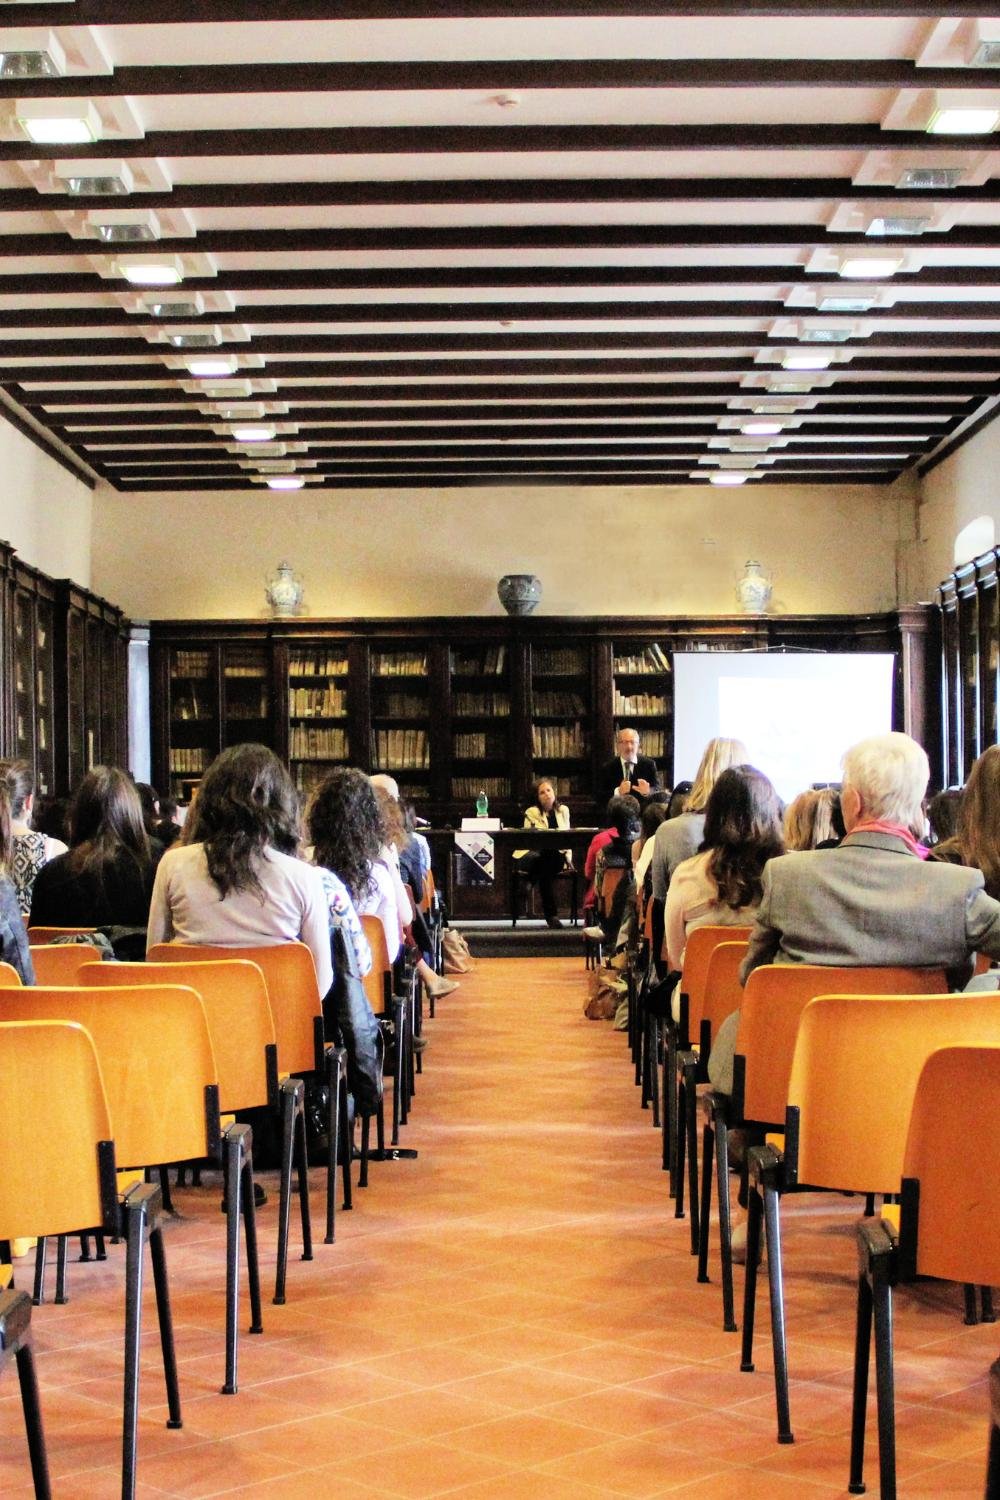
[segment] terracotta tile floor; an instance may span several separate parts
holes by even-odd
[[[207,1496],[419,1500],[556,1500],[673,1495],[709,1500],[790,1500],[846,1493],[856,1200],[803,1198],[788,1204],[786,1258],[794,1447],[776,1446],[768,1338],[758,1338],[756,1374],[738,1373],[738,1337],[721,1333],[718,1286],[696,1286],[686,1224],[673,1220],[649,1115],[640,1113],[622,1036],[582,1019],[583,964],[575,960],[486,960],[439,1009],[406,1143],[420,1149],[420,1160],[372,1167],[372,1187],[339,1222],[337,1246],[317,1244],[314,1263],[290,1262],[287,1306],[265,1305],[265,1335],[241,1338],[239,1396],[222,1398],[223,1228],[217,1185],[181,1192],[168,1239],[185,1426],[167,1432],[152,1302],[147,1300],[139,1468],[141,1495]],[[986,1371],[1000,1344],[998,1328],[963,1328],[955,1291],[935,1286],[897,1302],[899,1474],[902,1497],[981,1497],[985,1446]],[[35,1310],[35,1328],[56,1500],[96,1500],[119,1493],[122,1255],[115,1249],[106,1265],[71,1266],[71,1303]],[[7,1378],[0,1396],[0,1494],[27,1494],[27,1466],[15,1381]],[[260,1218],[265,1285],[273,1276],[276,1193]],[[316,1175],[313,1223],[322,1223],[321,1182]],[[871,1454],[868,1493],[878,1493]]]

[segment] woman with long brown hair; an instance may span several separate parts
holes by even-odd
[[[992,745],[985,750],[973,764],[958,805],[956,832],[952,836],[933,846],[932,858],[981,870],[987,894],[1000,900],[1000,745]]]
[[[78,927],[118,926],[145,928],[156,863],[143,822],[141,802],[134,782],[127,772],[114,767],[96,766],[83,779],[70,806],[70,850],[45,864],[34,881],[31,905],[31,925]]]
[[[148,945],[175,939],[184,943],[230,946],[271,946],[298,939],[307,945],[313,954],[320,995],[325,996],[333,981],[329,915],[319,870],[297,857],[300,833],[297,795],[286,768],[268,747],[251,743],[226,748],[207,770],[186,823],[182,842],[164,854],[157,872],[149,918]]]

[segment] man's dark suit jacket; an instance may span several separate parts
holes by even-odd
[[[596,795],[599,813],[603,816],[610,798],[615,794],[623,775],[621,758],[617,756],[602,768],[599,774]],[[633,781],[643,779],[647,781],[651,788],[658,788],[659,782],[657,767],[652,758],[640,755],[636,760]],[[635,794],[642,805],[644,799],[639,793]]]

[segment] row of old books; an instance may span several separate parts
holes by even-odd
[[[343,728],[302,725],[291,726],[289,738],[289,759],[346,760],[349,754],[347,733]]]
[[[375,763],[380,769],[390,770],[399,769],[428,769],[430,762],[428,736],[426,730],[418,728],[376,730],[374,737]]]
[[[345,717],[347,712],[347,694],[345,689],[328,685],[324,688],[293,687],[289,689],[289,712],[291,717]]]

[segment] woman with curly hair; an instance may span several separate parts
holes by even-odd
[[[297,939],[308,945],[313,955],[321,998],[329,991],[333,979],[328,907],[320,871],[298,858],[299,826],[297,795],[286,769],[269,748],[253,743],[229,747],[214,761],[204,775],[181,842],[163,856],[156,875],[149,918],[148,946],[165,941],[228,946],[272,946]]]
[[[682,968],[687,935],[693,928],[704,925],[751,925],[762,896],[762,871],[768,860],[783,853],[781,803],[768,777],[747,764],[722,771],[709,796],[705,812],[704,837],[698,854],[676,866],[667,892],[665,931],[669,968],[676,972]]]
[[[138,791],[130,775],[117,767],[96,766],[83,779],[72,802],[70,814],[70,849],[45,864],[35,877],[31,899],[31,924],[37,926],[85,927],[114,926],[145,928],[159,847],[155,852],[146,834]]]

